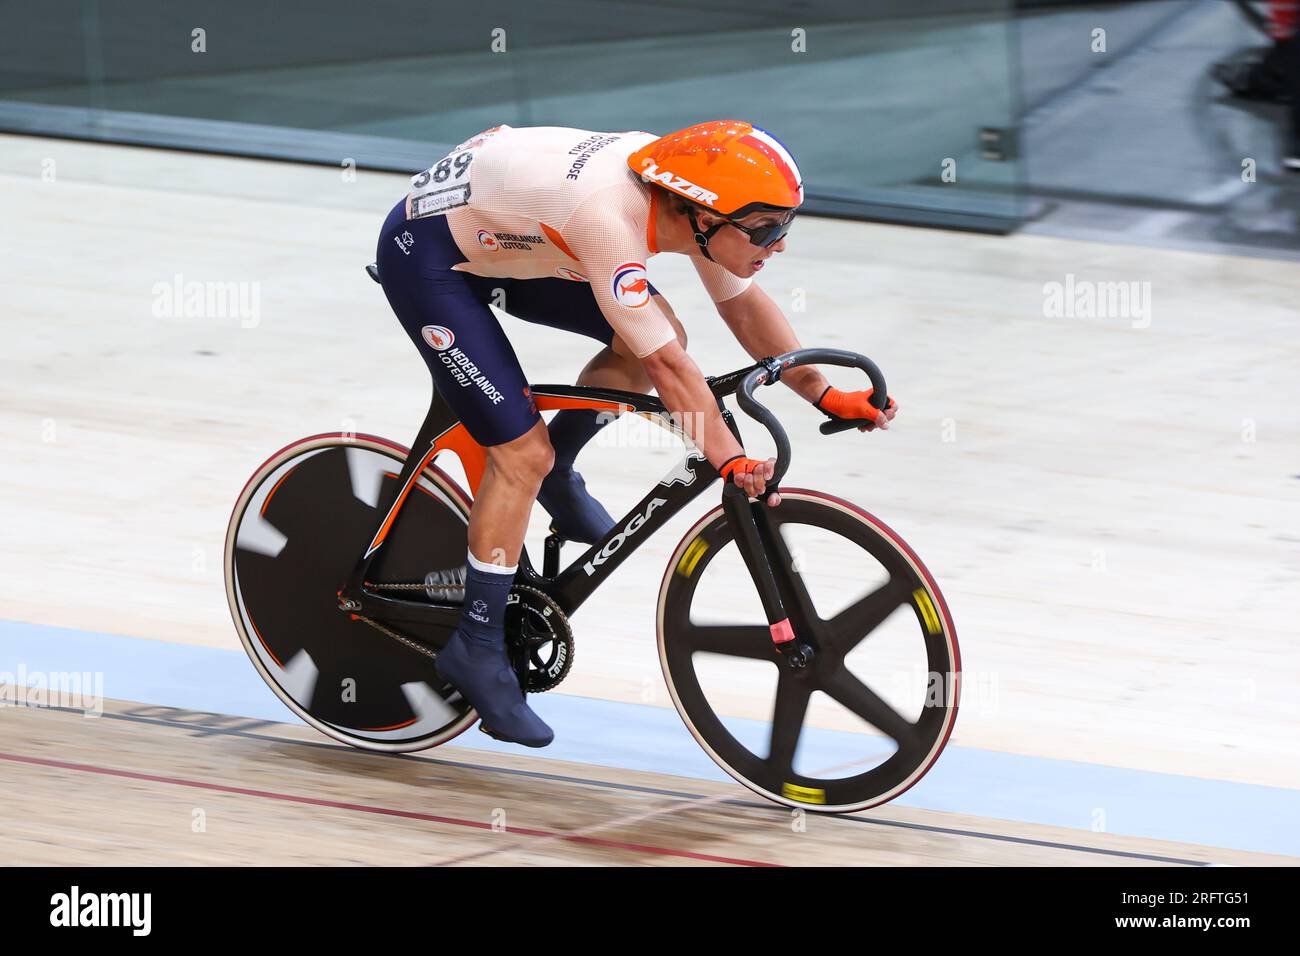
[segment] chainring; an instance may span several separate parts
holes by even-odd
[[[566,677],[571,668],[575,652],[574,638],[566,615],[551,597],[538,589],[525,585],[515,585],[510,592],[505,614],[506,646],[524,693],[540,693],[554,688]]]

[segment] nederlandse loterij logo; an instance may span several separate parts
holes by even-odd
[[[477,235],[477,240],[482,247],[489,251],[497,251],[500,247],[500,243],[494,234],[484,229],[479,229]]]
[[[424,339],[430,346],[439,351],[449,348],[455,341],[454,333],[445,327],[430,325],[422,328],[421,332]]]
[[[644,307],[650,300],[649,284],[644,264],[637,262],[628,262],[617,267],[612,276],[612,292],[615,299],[626,308],[634,309]]]

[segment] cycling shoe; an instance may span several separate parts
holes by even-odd
[[[579,543],[592,544],[601,539],[615,524],[615,520],[587,490],[582,476],[570,468],[556,467],[541,484],[537,499],[551,516],[553,520],[552,526],[559,535],[567,540]]]
[[[458,628],[436,659],[435,666],[439,675],[459,690],[478,713],[485,729],[496,738],[531,747],[545,747],[553,741],[554,733],[527,705],[516,674],[509,661],[503,644],[491,645],[467,639]]]

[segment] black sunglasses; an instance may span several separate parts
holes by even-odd
[[[732,226],[744,233],[752,244],[761,248],[769,248],[783,238],[788,233],[795,215],[795,211],[791,211],[784,219],[776,223],[754,227],[746,227],[731,219],[726,220],[727,224]]]

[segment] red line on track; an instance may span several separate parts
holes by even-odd
[[[0,759],[15,762],[214,791],[374,814],[399,817],[484,830],[494,829],[490,823],[362,804],[357,804],[164,776],[145,773],[0,752]],[[528,828],[505,827],[503,831],[511,834],[554,839],[577,843],[649,854],[752,867],[773,867],[777,864],[697,853],[688,851],[581,836],[566,835],[562,833]]]

